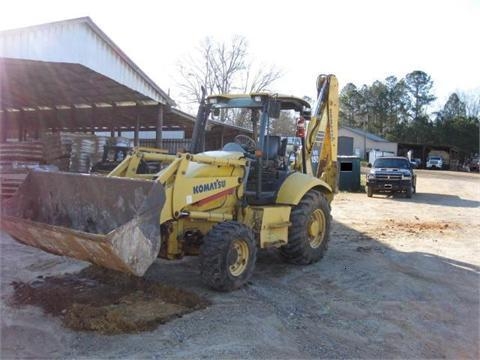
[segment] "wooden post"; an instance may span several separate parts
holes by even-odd
[[[139,140],[140,122],[140,116],[138,113],[138,109],[137,111],[136,118],[136,122],[134,132],[134,146],[137,147],[139,146]]]
[[[62,130],[62,127],[60,121],[59,109],[55,106],[53,107],[54,115],[54,124],[55,124],[52,128],[52,133],[56,133],[59,131],[58,129]]]
[[[91,113],[90,126],[91,134],[94,135],[95,135],[95,124],[97,124],[98,123],[97,118],[98,118],[98,114],[97,107],[95,103],[93,103],[92,106]]]
[[[111,138],[114,138],[115,136],[115,120],[117,112],[117,108],[115,103],[113,103],[112,106],[110,121],[111,127]]]
[[[8,117],[8,112],[5,110],[4,110],[0,112],[0,142],[4,143],[5,142],[7,141],[7,137],[8,125],[7,123],[9,118]]]
[[[74,105],[72,105],[74,104],[70,105],[70,118],[73,125],[72,127],[76,130],[74,131],[80,131],[80,127],[78,126],[77,115],[76,109]]]
[[[164,106],[161,104],[159,104],[158,107],[157,119],[156,128],[156,146],[157,148],[161,148],[163,147],[162,140],[162,131],[164,119]]]
[[[20,115],[18,119],[18,141],[20,142],[24,140],[24,125],[25,117],[24,110],[20,110]]]
[[[41,110],[37,108],[36,110],[37,116],[37,120],[34,126],[34,137],[37,141],[40,137],[42,136],[40,136],[43,122],[42,110]]]

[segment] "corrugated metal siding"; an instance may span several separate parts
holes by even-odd
[[[56,62],[79,63],[151,98],[156,101],[163,103],[167,102],[166,98],[149,83],[143,76],[118,54],[116,50],[94,31],[87,21],[67,21],[40,26],[10,31],[0,32],[0,56],[4,57]]]

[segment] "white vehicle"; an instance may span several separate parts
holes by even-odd
[[[429,169],[435,169],[433,168],[442,169],[443,167],[443,160],[441,156],[431,156],[427,159],[426,168]]]

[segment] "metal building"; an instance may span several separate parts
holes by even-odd
[[[339,155],[354,155],[366,160],[368,153],[375,150],[378,151],[382,151],[397,154],[398,144],[394,142],[391,142],[383,138],[360,129],[343,126],[339,126]]]

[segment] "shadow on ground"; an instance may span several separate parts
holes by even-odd
[[[464,199],[456,195],[450,195],[420,192],[415,195],[413,199],[414,202],[435,205],[439,205],[452,207],[473,208],[478,208],[480,205],[479,201]]]
[[[480,205],[479,201],[464,199],[456,195],[450,195],[430,193],[418,192],[412,195],[412,198],[406,198],[403,193],[386,194],[374,194],[373,197],[381,199],[390,200],[396,200],[394,201],[402,200],[407,202],[428,204],[431,205],[439,205],[452,207],[467,208],[478,208]]]

